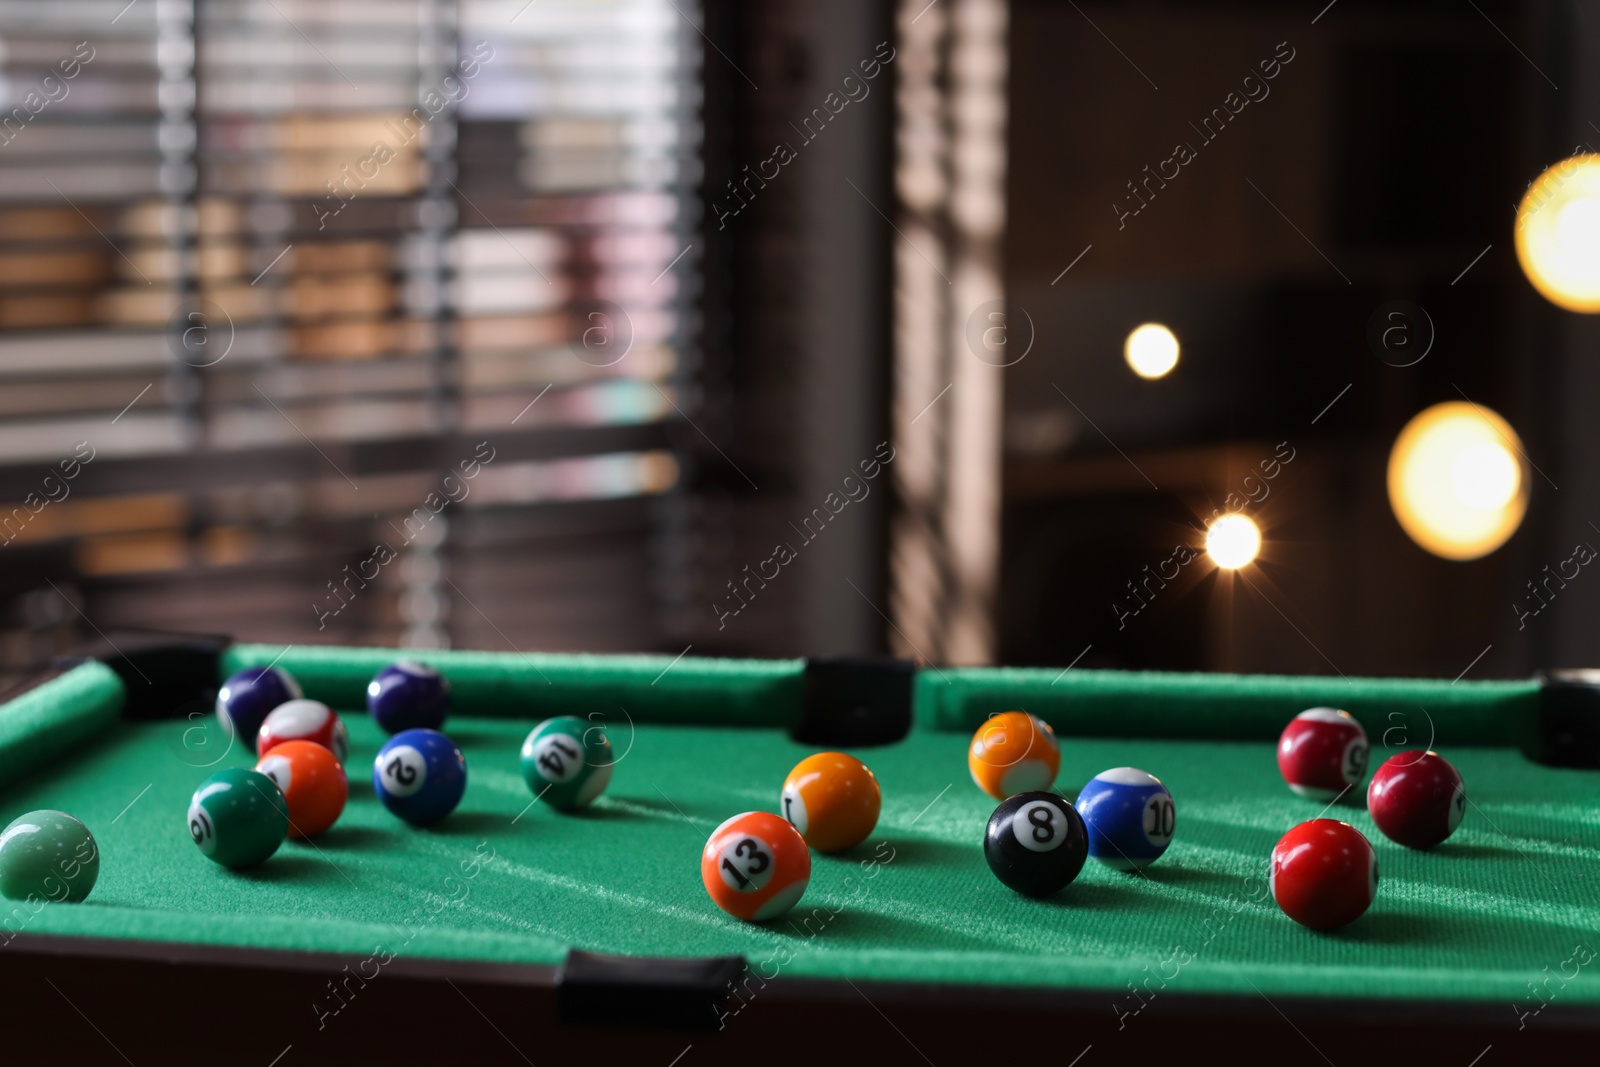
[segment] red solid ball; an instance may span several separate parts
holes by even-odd
[[[1376,771],[1368,790],[1368,809],[1378,828],[1391,840],[1414,849],[1429,849],[1439,844],[1453,833],[1464,815],[1466,799],[1462,778],[1450,763],[1433,751],[1407,751],[1389,758]]]
[[[1302,796],[1319,801],[1331,801],[1348,789],[1359,784],[1365,774],[1369,749],[1367,737],[1360,724],[1346,711],[1323,707],[1310,709],[1297,715],[1281,733],[1277,751],[1279,770],[1290,789]]]
[[[1282,837],[1272,852],[1269,882],[1277,904],[1290,918],[1310,928],[1326,931],[1337,929],[1363,915],[1375,897],[1378,881],[1377,857],[1366,837],[1346,822],[1319,818],[1297,825]]]

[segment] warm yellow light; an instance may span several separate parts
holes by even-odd
[[[1221,517],[1208,528],[1206,539],[1206,551],[1218,567],[1230,570],[1238,569],[1252,562],[1258,554],[1261,544],[1261,534],[1256,524],[1246,516],[1234,514]]]
[[[1480,442],[1469,446],[1460,452],[1451,463],[1451,486],[1457,497],[1470,507],[1480,511],[1499,511],[1511,502],[1520,486],[1520,473],[1515,456],[1501,443]]]
[[[1428,408],[1410,421],[1398,436],[1388,463],[1388,490],[1392,508],[1405,532],[1425,550],[1449,560],[1467,560],[1484,556],[1504,544],[1520,525],[1528,504],[1520,441],[1505,419],[1485,408],[1465,402],[1448,402]]]
[[[1517,211],[1515,239],[1518,260],[1533,286],[1550,301],[1571,311],[1600,312],[1600,155],[1587,154],[1569,158],[1547,169],[1530,187]]]
[[[1125,359],[1134,372],[1144,379],[1157,379],[1166,375],[1176,366],[1179,356],[1179,343],[1175,335],[1166,326],[1155,323],[1146,323],[1135,328],[1128,336],[1125,342]]]

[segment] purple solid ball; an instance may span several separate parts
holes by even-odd
[[[370,682],[367,689],[367,704],[369,713],[382,729],[392,734],[411,729],[438,730],[444,723],[451,708],[452,698],[449,684],[437,670],[417,662],[401,661],[383,669]]]
[[[241,670],[230,676],[219,691],[216,700],[216,710],[219,720],[252,745],[262,723],[270,712],[280,705],[303,696],[300,686],[288,672],[279,667],[252,667]]]

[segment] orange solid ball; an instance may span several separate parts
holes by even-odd
[[[1053,729],[1037,717],[1022,711],[1007,711],[986,720],[974,734],[969,748],[968,765],[973,780],[984,792],[1001,801],[1020,792],[1049,789],[1057,776],[1060,760],[1058,744]]]
[[[317,836],[333,825],[346,805],[348,787],[344,769],[330,750],[312,741],[296,740],[277,744],[258,763],[255,769],[273,780],[283,793],[287,802],[290,822],[289,836],[302,839]]]
[[[749,921],[763,921],[781,916],[797,903],[808,885],[811,868],[810,852],[800,834],[785,820],[767,812],[747,812],[730,818],[714,830],[702,853],[701,870],[704,886],[715,904],[733,917]]]
[[[824,752],[806,758],[794,767],[785,780],[781,796],[783,814],[811,847],[825,853],[840,852],[861,843],[874,829],[881,810],[881,792],[875,776],[861,761],[842,753]]]

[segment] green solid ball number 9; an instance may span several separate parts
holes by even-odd
[[[210,776],[194,793],[187,815],[188,832],[193,841],[208,858],[226,867],[240,869],[255,866],[272,856],[286,839],[289,826],[287,802],[275,782],[264,774],[243,768],[228,768]]]

